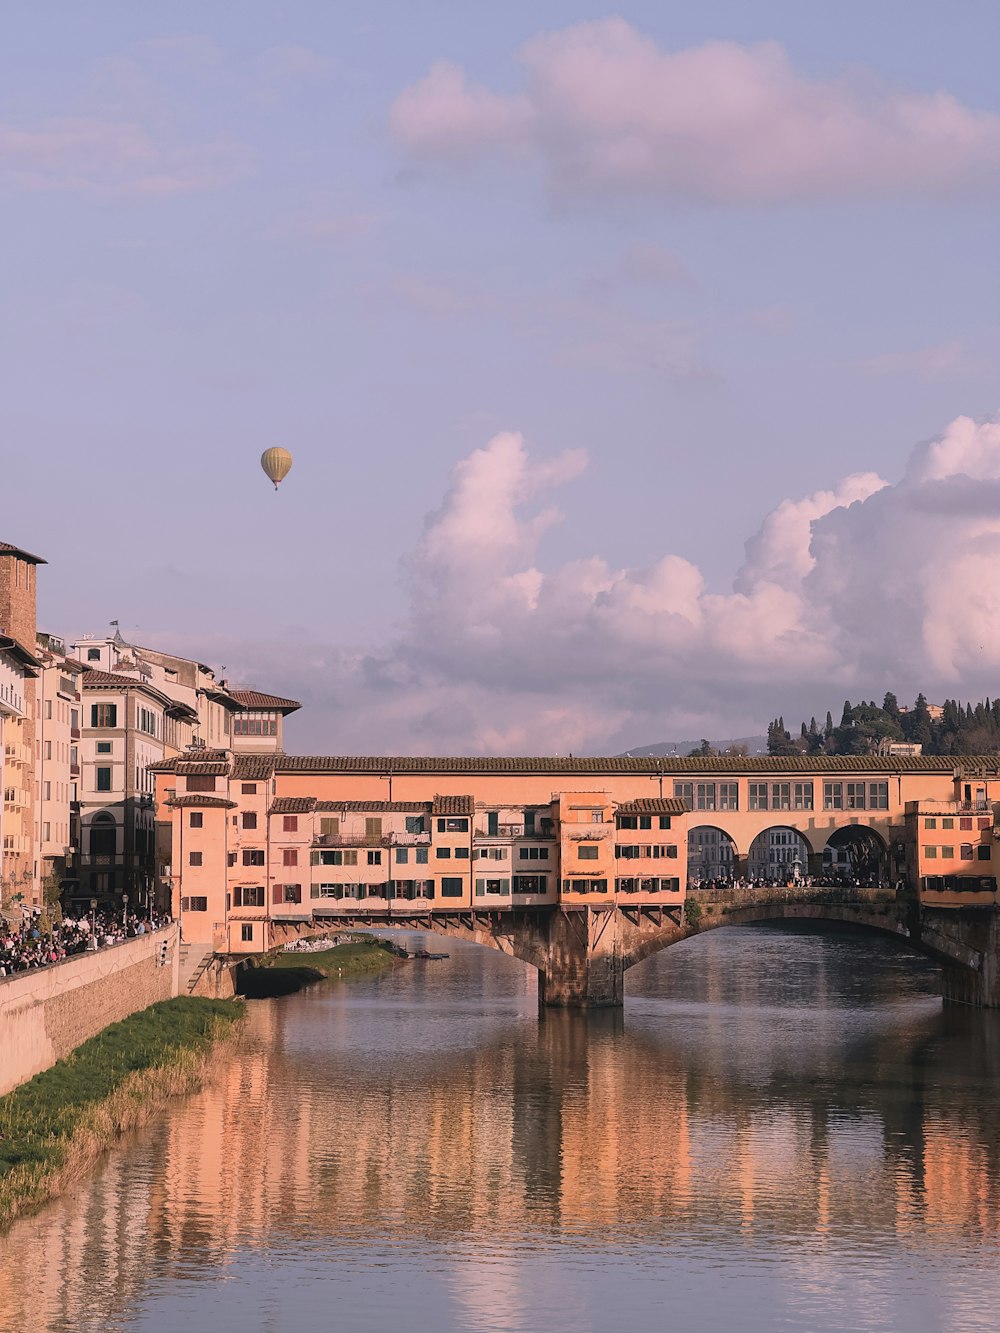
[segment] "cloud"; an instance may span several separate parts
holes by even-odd
[[[955,340],[949,342],[921,348],[884,353],[861,360],[860,367],[865,373],[876,376],[899,374],[939,377],[970,369],[972,360],[968,351],[961,341]]]
[[[996,188],[1000,177],[1000,116],[966,107],[948,92],[908,92],[880,85],[873,75],[819,79],[797,71],[778,42],[743,44],[719,40],[677,51],[666,50],[619,17],[576,25],[532,38],[518,53],[525,86],[516,92],[497,92],[470,82],[460,66],[437,62],[423,79],[401,92],[390,108],[389,127],[395,142],[412,160],[459,165],[498,156],[540,163],[553,190],[565,196],[634,192],[683,201],[749,205],[863,197],[931,195]]]
[[[28,128],[0,123],[0,186],[35,191],[76,191],[110,196],[161,197],[192,193],[231,184],[248,174],[252,166],[251,150],[238,143],[219,141],[196,144],[175,144],[156,138],[135,122],[76,116],[53,118]]]
[[[670,734],[743,734],[781,711],[788,719],[820,712],[846,697],[878,697],[891,687],[905,700],[922,688],[930,697],[995,695],[1000,671],[1000,418],[980,423],[961,416],[937,439],[914,448],[902,479],[890,484],[870,472],[849,477],[837,486],[777,505],[746,543],[746,557],[729,590],[713,591],[695,564],[669,550],[648,566],[618,569],[586,545],[577,557],[549,567],[543,556],[545,535],[564,519],[555,501],[587,464],[580,450],[540,458],[516,432],[499,434],[456,465],[446,494],[404,564],[410,609],[394,641],[372,646],[334,646],[297,637],[294,644],[180,640],[163,632],[158,641],[206,660],[226,661],[228,677],[302,700],[303,714],[289,725],[289,746],[331,752],[614,752]]]

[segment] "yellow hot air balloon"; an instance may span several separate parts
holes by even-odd
[[[273,483],[276,490],[291,468],[293,460],[289,451],[280,447],[273,447],[264,451],[260,460],[262,469]]]

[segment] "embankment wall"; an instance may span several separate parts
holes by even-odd
[[[104,1028],[156,1002],[179,994],[179,928],[173,923],[167,928],[97,951],[76,956],[53,965],[0,980],[0,1096],[50,1066]]]

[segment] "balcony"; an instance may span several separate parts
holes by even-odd
[[[526,828],[523,824],[515,823],[498,824],[495,832],[480,828],[475,829],[474,836],[478,839],[503,839],[520,838],[555,841],[557,836],[554,826],[549,823],[544,824],[539,828],[532,827]]]
[[[405,833],[392,832],[378,836],[352,836],[336,834],[319,835],[313,838],[312,846],[316,848],[382,848],[396,846],[425,846],[430,844],[431,838],[430,833]]]
[[[994,815],[996,802],[981,798],[967,801],[944,801],[922,800],[906,803],[906,813],[916,813],[922,815],[940,815],[949,816],[965,814]]]

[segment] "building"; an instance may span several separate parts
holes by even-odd
[[[52,634],[41,633],[36,636],[36,653],[39,663],[36,688],[34,777],[35,793],[35,840],[40,861],[39,871],[44,899],[52,902],[61,891],[72,891],[75,886],[76,857],[80,842],[78,789],[81,700],[79,680],[84,668],[67,654],[64,641]]]
[[[295,701],[249,689],[232,689],[228,692],[242,710],[233,718],[232,739],[232,750],[241,753],[282,753],[284,749],[283,742],[283,719],[302,706]]]
[[[36,838],[34,759],[35,754],[37,665],[33,652],[36,639],[36,603],[37,567],[46,561],[10,543],[0,542],[0,642],[12,645],[5,649],[7,686],[19,694],[19,708],[6,710],[4,722],[3,767],[3,818],[2,875],[4,900],[16,896],[29,905],[41,903],[39,854]],[[11,667],[14,660],[23,671]]]

